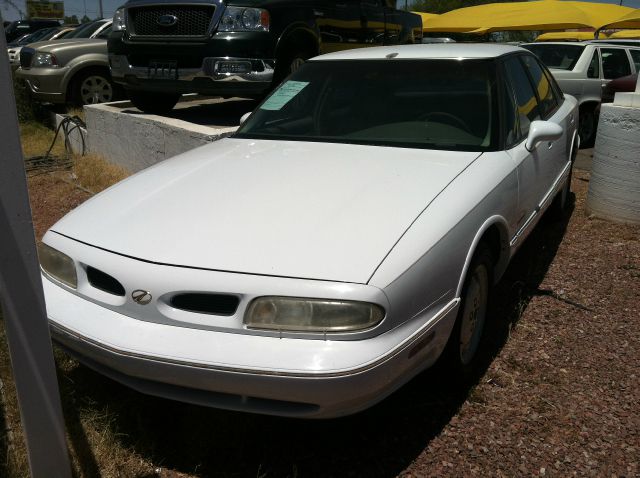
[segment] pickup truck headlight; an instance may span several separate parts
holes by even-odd
[[[113,16],[112,31],[126,31],[125,18],[125,9],[119,9],[115,11]]]
[[[38,246],[38,255],[41,267],[44,272],[52,278],[65,284],[73,288],[77,288],[77,275],[74,261],[69,256],[41,242]]]
[[[52,53],[44,52],[36,52],[33,58],[31,63],[31,67],[55,67],[59,66],[57,59]]]
[[[359,302],[317,299],[274,297],[261,297],[252,302],[246,312],[244,322],[247,327],[252,328],[306,332],[349,332],[369,328],[379,323],[384,317],[384,309],[374,304]]]
[[[270,18],[267,10],[256,8],[234,7],[227,7],[224,12],[219,24],[218,31],[269,31]]]

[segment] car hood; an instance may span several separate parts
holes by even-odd
[[[232,138],[198,148],[157,165],[124,181],[90,200],[57,223],[51,230],[71,238],[110,251],[151,262],[216,270],[300,278],[365,283],[404,232],[438,194],[481,153],[459,152],[289,141],[263,141]]]
[[[70,50],[72,51],[78,49],[107,53],[107,40],[103,39],[75,39],[70,39],[52,40],[32,43],[28,45],[29,48],[33,48],[35,50],[53,53],[58,53]]]

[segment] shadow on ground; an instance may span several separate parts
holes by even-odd
[[[458,384],[438,367],[423,373],[380,404],[358,415],[335,420],[311,421],[278,418],[215,410],[142,395],[100,376],[84,366],[78,366],[63,380],[63,394],[75,396],[76,402],[115,412],[109,424],[123,448],[130,448],[159,467],[200,476],[249,476],[253,477],[296,476],[395,476],[407,467],[443,429],[467,398],[475,383]],[[476,381],[499,352],[532,297],[543,292],[539,287],[562,239],[572,211],[560,219],[544,218],[513,260],[503,279],[494,290],[492,309],[494,318],[486,351]],[[99,472],[95,460],[87,455],[86,441],[81,437],[75,440],[86,476],[94,476]],[[70,429],[79,430],[78,407],[68,407],[66,411]]]

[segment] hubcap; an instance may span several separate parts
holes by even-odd
[[[462,318],[460,334],[460,358],[463,365],[468,365],[473,359],[478,349],[485,321],[488,292],[488,273],[487,268],[483,265],[479,265],[475,270],[467,288],[466,294],[464,298],[465,303]]]
[[[298,57],[295,57],[291,63],[290,68],[290,73],[293,73],[297,71],[305,62],[306,61],[302,58]]]
[[[87,77],[83,80],[80,86],[80,96],[83,104],[93,104],[111,101],[113,94],[112,85],[103,77],[95,75]]]

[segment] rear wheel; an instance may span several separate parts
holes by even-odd
[[[597,127],[597,121],[596,108],[593,106],[585,106],[579,109],[579,123],[578,132],[580,139],[581,148],[592,148],[595,142]]]
[[[127,94],[132,103],[136,108],[145,113],[156,114],[165,114],[170,112],[177,103],[181,95],[176,93],[154,93],[132,90],[128,90]]]
[[[481,244],[476,252],[468,271],[462,290],[458,315],[444,353],[448,367],[460,378],[468,378],[474,371],[483,341],[489,297],[493,274],[493,259],[487,244]]]

